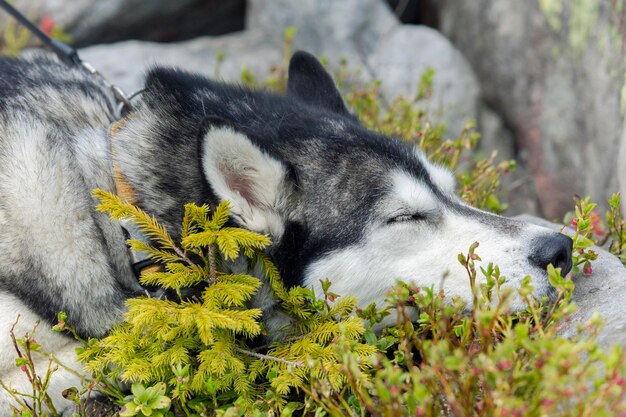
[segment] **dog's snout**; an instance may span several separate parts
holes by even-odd
[[[571,258],[573,241],[569,236],[558,233],[536,239],[533,246],[533,251],[529,258],[532,263],[542,269],[546,269],[550,263],[556,268],[561,268],[561,274],[566,275],[572,269],[572,262]]]

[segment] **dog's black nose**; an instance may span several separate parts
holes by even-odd
[[[561,273],[564,277],[572,269],[572,258],[571,260],[573,242],[571,238],[565,235],[558,233],[535,239],[532,244],[533,248],[529,260],[535,265],[542,269],[546,269],[550,263],[556,268],[561,268]]]

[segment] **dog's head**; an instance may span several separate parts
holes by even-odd
[[[525,275],[531,275],[538,297],[552,293],[544,270],[551,263],[567,272],[571,267],[571,239],[549,230],[491,214],[470,207],[455,196],[455,179],[449,171],[428,162],[420,150],[403,142],[365,129],[347,109],[331,77],[313,56],[299,51],[290,62],[287,96],[249,90],[166,69],[155,69],[149,76],[142,106],[128,121],[120,163],[139,192],[139,202],[174,229],[179,222],[182,203],[231,200],[233,220],[242,227],[272,236],[273,242],[270,252],[287,284],[314,287],[319,295],[321,279],[330,278],[335,293],[356,295],[364,306],[371,302],[381,303],[387,290],[399,279],[421,286],[442,285],[447,295],[471,300],[468,277],[456,258],[478,240],[481,258],[499,265],[510,286],[517,286]],[[147,158],[151,171],[145,169]]]

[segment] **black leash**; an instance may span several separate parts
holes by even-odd
[[[92,75],[97,76],[111,89],[118,104],[120,112],[126,112],[132,110],[132,105],[124,92],[118,87],[108,82],[105,77],[89,64],[80,58],[76,49],[68,45],[63,42],[50,37],[42,31],[6,0],[0,0],[0,7],[2,8],[24,26],[46,46],[55,53],[60,60],[70,66],[75,66],[80,68]]]

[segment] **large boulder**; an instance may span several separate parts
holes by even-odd
[[[401,95],[411,97],[417,94],[421,74],[432,68],[435,72],[433,83],[433,96],[426,104],[430,114],[437,120],[446,120],[450,133],[457,134],[462,130],[468,119],[476,120],[479,115],[480,91],[476,77],[470,66],[460,52],[445,38],[439,32],[424,26],[399,25],[380,39],[376,46],[367,58],[368,67],[375,73],[377,78],[383,81],[382,85],[387,95],[391,97]]]
[[[294,42],[294,47],[305,49],[319,55],[325,55],[335,62],[344,57],[354,65],[361,65],[366,76],[382,81],[383,92],[389,101],[400,94],[410,98],[416,95],[421,75],[429,68],[435,69],[434,86],[435,98],[426,105],[432,116],[447,123],[451,135],[459,134],[468,119],[476,120],[479,116],[480,91],[477,79],[468,63],[449,41],[439,33],[427,27],[401,24],[384,1],[376,0],[346,0],[342,1],[322,0],[304,0],[296,2],[291,0],[250,0],[246,22],[248,30],[259,30],[279,36],[283,29],[292,26],[297,28],[298,34]]]
[[[282,37],[282,31],[288,27],[296,27],[299,34],[295,40],[295,46],[319,55],[336,56],[357,54],[363,57],[372,52],[381,38],[400,24],[387,5],[381,0],[344,0],[340,1],[328,0],[249,0],[246,18],[246,29],[254,31],[258,30],[271,33],[278,37]]]
[[[618,178],[626,178],[625,158],[618,158],[623,119],[619,103],[624,84],[622,40],[625,32],[618,17],[623,16],[614,9],[616,3],[609,0],[590,2],[495,0],[479,0],[471,1],[439,0],[441,29],[464,54],[476,72],[487,104],[503,118],[515,135],[520,156],[528,167],[535,181],[543,214],[548,218],[557,218],[572,206],[572,194],[591,195],[593,199],[603,201],[618,188]],[[540,3],[559,7],[541,11]],[[622,184],[622,190],[626,192],[626,184]]]
[[[50,17],[70,35],[74,44],[82,46],[97,43],[103,43],[131,39],[140,39],[162,41],[191,38],[195,36],[210,34],[216,35],[242,29],[245,11],[245,0],[179,0],[175,1],[161,0],[108,0],[104,1],[82,0],[14,0],[13,5],[32,19],[38,19],[44,16]],[[4,27],[8,18],[4,13],[0,13],[0,28]]]
[[[272,66],[282,63],[282,51],[280,43],[273,41],[273,37],[261,32],[244,31],[218,37],[202,37],[189,41],[165,44],[141,41],[128,41],[107,45],[98,45],[79,50],[81,58],[96,68],[112,82],[118,85],[128,93],[141,88],[146,71],[156,65],[167,65],[230,81],[239,81],[242,68],[246,67],[253,73],[262,78],[268,76]],[[225,53],[225,57],[219,68],[219,73],[216,73],[220,51]]]

